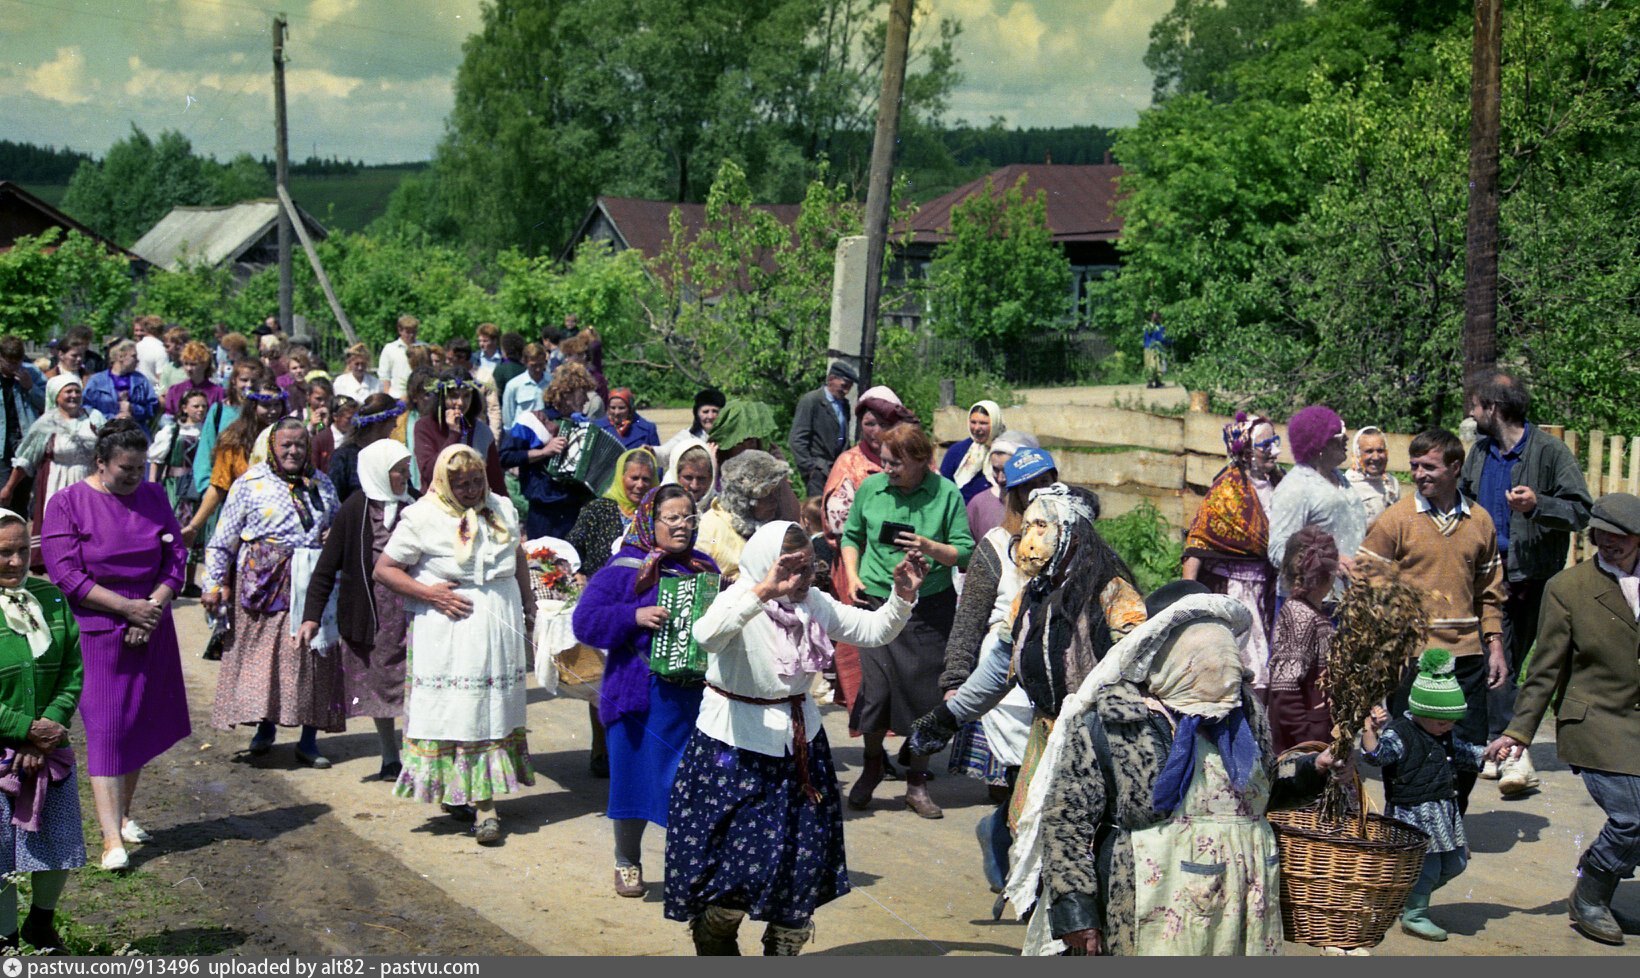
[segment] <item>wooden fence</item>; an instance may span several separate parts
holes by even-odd
[[[1231,418],[1195,411],[1172,415],[1074,403],[1070,397],[1064,403],[1034,403],[1007,408],[1009,427],[1029,432],[1054,453],[1062,477],[1068,482],[1089,487],[1100,494],[1104,516],[1117,516],[1148,500],[1172,526],[1181,530],[1191,521],[1213,479],[1225,464],[1222,430]],[[1538,429],[1564,440],[1576,456],[1581,445],[1586,447],[1586,477],[1593,496],[1620,491],[1640,494],[1640,437],[1609,436],[1598,430],[1581,435],[1550,424]],[[935,414],[934,435],[939,444],[949,444],[967,436],[967,413],[960,407],[944,407]],[[1409,472],[1410,434],[1387,433],[1391,472]],[[1283,441],[1283,461],[1291,463],[1285,424],[1275,426]]]

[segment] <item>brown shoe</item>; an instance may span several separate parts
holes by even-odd
[[[850,790],[847,797],[847,803],[851,809],[862,810],[868,809],[874,789],[883,781],[886,752],[880,751],[874,755],[867,753],[860,776]]]
[[[907,790],[904,799],[905,805],[922,818],[927,819],[943,819],[943,810],[933,802],[926,789],[926,784],[929,779],[928,772],[910,772],[907,777]]]
[[[640,898],[644,896],[646,891],[640,866],[635,865],[625,867],[617,866],[614,871],[614,887],[617,894],[622,897],[629,898]]]

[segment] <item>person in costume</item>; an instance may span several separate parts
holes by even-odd
[[[473,448],[484,460],[491,493],[505,494],[506,490],[495,434],[484,417],[486,408],[480,385],[469,378],[464,367],[452,367],[442,372],[435,384],[436,404],[430,417],[421,418],[415,429],[413,449],[423,485],[430,485],[435,462],[445,448],[456,443]]]

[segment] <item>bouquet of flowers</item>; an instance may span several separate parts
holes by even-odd
[[[578,597],[580,589],[567,561],[548,547],[540,547],[527,552],[532,583],[538,600],[570,603]]]

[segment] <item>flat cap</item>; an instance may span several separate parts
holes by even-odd
[[[857,372],[845,362],[839,361],[832,361],[828,371],[828,377],[840,377],[847,380],[852,384],[859,384],[859,378]]]
[[[1640,535],[1640,497],[1627,493],[1610,493],[1595,501],[1591,513],[1590,528],[1622,535]]]

